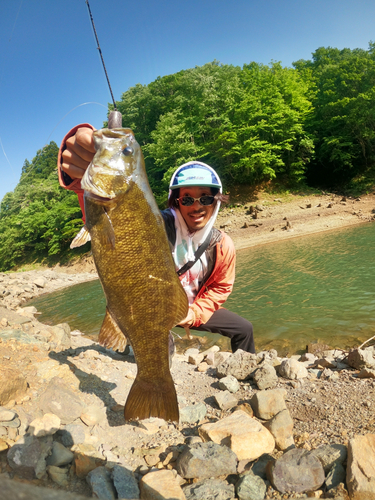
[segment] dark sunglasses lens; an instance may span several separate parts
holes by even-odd
[[[186,196],[181,198],[180,197],[180,201],[183,206],[189,206],[193,205],[194,201],[194,198],[192,197]]]
[[[206,206],[209,205],[213,204],[214,200],[214,196],[205,195],[207,196],[202,196],[199,201],[200,201],[201,204]]]

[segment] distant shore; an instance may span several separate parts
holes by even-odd
[[[358,198],[343,197],[331,194],[324,195],[290,196],[283,198],[267,195],[262,196],[259,201],[240,204],[231,208],[224,208],[219,214],[216,226],[226,231],[233,240],[236,250],[248,248],[268,243],[272,243],[288,239],[375,221],[375,194],[368,195]]]

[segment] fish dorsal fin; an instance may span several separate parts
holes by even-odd
[[[105,317],[102,324],[98,340],[101,345],[109,349],[112,349],[121,352],[125,351],[127,341],[125,336],[113,318],[107,306]]]
[[[72,241],[70,245],[71,249],[79,247],[91,240],[91,237],[89,232],[86,226],[84,225]]]
[[[189,307],[188,301],[186,293],[183,288],[181,284],[178,288],[175,299],[175,303],[176,307],[175,312],[175,325],[177,325],[186,317],[188,313]]]

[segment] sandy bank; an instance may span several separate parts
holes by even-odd
[[[264,194],[258,201],[241,204],[232,208],[225,208],[220,212],[216,226],[227,232],[233,240],[237,250],[311,234],[374,221],[375,217],[375,194],[367,195],[360,198],[346,198],[332,194],[326,195],[291,196],[280,198]]]

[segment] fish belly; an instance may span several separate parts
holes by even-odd
[[[135,184],[124,196],[116,201],[116,206],[106,211],[103,207],[91,202],[86,204],[86,214],[91,234],[93,256],[107,301],[107,306],[113,319],[130,342],[133,348],[138,368],[137,377],[131,389],[125,408],[125,418],[129,420],[135,418],[161,417],[167,420],[178,420],[178,408],[175,390],[169,367],[169,355],[168,342],[169,330],[178,323],[187,315],[188,301],[176,273],[161,215],[151,210],[143,191]],[[109,220],[114,234],[114,241],[105,237]]]

